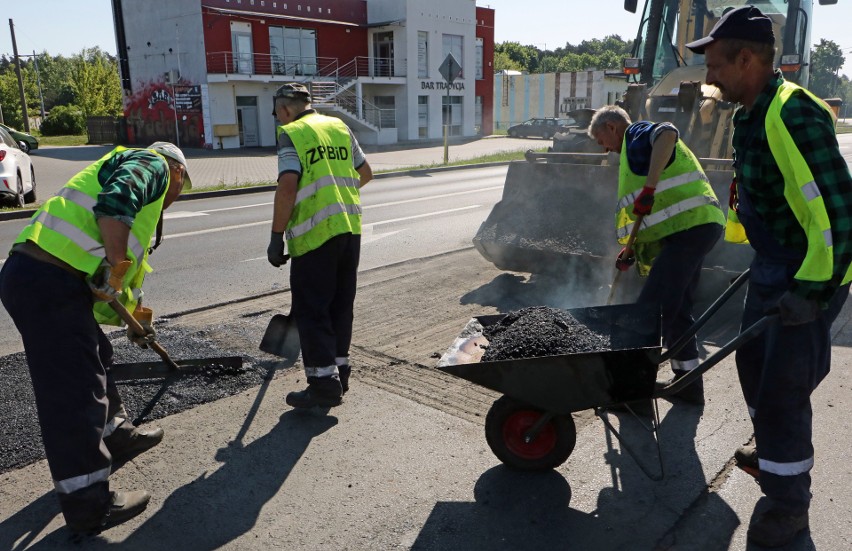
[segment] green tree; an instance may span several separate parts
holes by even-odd
[[[74,94],[76,104],[86,117],[97,116],[115,116],[121,114],[122,108],[122,95],[116,61],[98,48],[84,49],[80,54],[73,56],[71,61],[70,86]]]
[[[812,92],[820,97],[837,97],[842,91],[841,81],[839,71],[846,61],[838,44],[830,40],[820,39],[819,43],[811,52],[810,82],[809,87]]]

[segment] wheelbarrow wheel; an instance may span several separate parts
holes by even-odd
[[[494,402],[486,417],[485,425],[486,439],[493,453],[508,467],[526,471],[543,471],[553,469],[565,462],[573,451],[576,441],[576,428],[571,415],[555,416],[543,426],[536,437],[530,442],[525,442],[525,434],[540,419],[544,412],[505,396]]]

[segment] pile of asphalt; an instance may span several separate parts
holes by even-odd
[[[609,336],[594,331],[581,323],[565,310],[541,306],[536,306],[511,312],[499,322],[484,328],[483,333],[490,343],[482,357],[482,362],[605,351],[612,349]]]
[[[590,254],[590,247],[577,235],[566,232],[560,232],[555,237],[552,224],[548,218],[542,215],[533,219],[528,217],[517,221],[502,219],[495,221],[490,217],[481,226],[473,240],[493,246],[541,251],[557,255]]]
[[[243,356],[243,368],[239,370],[226,370],[214,364],[200,373],[175,377],[118,382],[118,389],[130,417],[139,424],[148,422],[235,394],[260,384],[273,376],[278,363],[274,360],[257,358],[243,353],[218,347],[215,339],[207,338],[206,331],[192,332],[179,328],[162,327],[158,326],[158,341],[177,362],[182,359],[233,356]],[[0,420],[0,473],[20,468],[44,458],[44,453],[29,372],[24,353],[17,353],[0,358]],[[153,351],[141,349],[129,343],[121,331],[108,335],[114,347],[116,370],[124,363],[158,361],[159,357]]]

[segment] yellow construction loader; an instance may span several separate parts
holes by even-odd
[[[724,211],[727,207],[731,176],[731,155],[732,115],[736,106],[723,100],[717,87],[706,85],[703,55],[691,53],[684,44],[705,36],[728,9],[752,4],[773,20],[775,28],[778,65],[787,79],[808,86],[813,0],[646,0],[632,59],[624,60],[629,85],[622,104],[634,120],[670,121],[678,127],[682,138],[701,160]],[[620,248],[615,239],[614,220],[619,160],[617,154],[589,153],[588,143],[576,146],[575,152],[527,154],[527,160],[510,163],[501,201],[496,204],[472,241],[482,255],[500,269],[537,274],[556,273],[576,281],[578,292],[601,286],[612,277],[612,266]],[[720,242],[706,259],[704,267],[721,271],[724,278],[749,266],[752,248]],[[625,0],[624,8],[635,13],[638,0]],[[819,0],[819,4],[835,4],[837,0]]]

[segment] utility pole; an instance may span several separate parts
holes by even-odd
[[[41,84],[40,83],[40,78],[37,57],[34,49],[33,51],[33,56],[35,71],[36,71],[37,81],[40,99],[41,114],[42,122],[45,118],[45,110],[44,101]]]
[[[22,109],[24,132],[30,133],[30,129],[26,102],[20,64],[20,59],[18,55],[14,29],[13,19],[10,18],[9,21],[13,51],[15,59],[15,65],[18,83]]]

